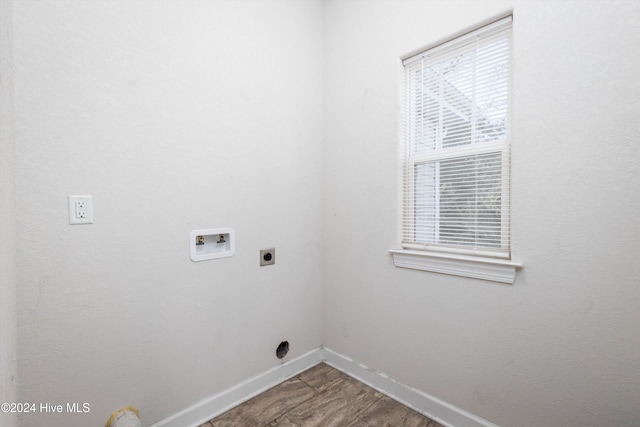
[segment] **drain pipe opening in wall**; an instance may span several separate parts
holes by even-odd
[[[132,406],[128,406],[113,413],[110,417],[106,424],[106,427],[141,427],[141,423],[139,419],[139,413],[137,409]]]
[[[284,341],[279,344],[279,345],[276,350],[276,355],[279,359],[283,359],[285,357],[289,350],[289,345],[288,341]]]

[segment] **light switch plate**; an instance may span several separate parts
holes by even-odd
[[[93,224],[93,211],[92,196],[88,195],[69,195],[69,224]]]

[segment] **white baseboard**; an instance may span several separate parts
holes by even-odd
[[[322,361],[322,348],[317,348],[295,359],[290,360],[265,372],[247,380],[229,389],[208,398],[151,426],[152,427],[196,427],[240,404],[302,372]]]
[[[494,424],[428,394],[400,382],[359,362],[326,348],[322,348],[323,358],[325,363],[366,384],[397,401],[409,407],[443,425],[451,427],[499,427]]]
[[[323,361],[329,365],[368,385],[395,400],[448,427],[499,427],[494,424],[419,390],[415,389],[348,357],[324,347],[323,346],[247,380],[227,390],[212,396],[151,426],[152,427],[197,427],[215,417]]]

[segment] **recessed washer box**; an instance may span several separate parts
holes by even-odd
[[[218,228],[194,230],[190,232],[190,256],[193,262],[220,258],[229,257],[233,255],[235,251],[235,234],[233,228]]]

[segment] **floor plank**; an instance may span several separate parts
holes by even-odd
[[[367,410],[360,414],[357,418],[349,427],[391,427],[395,426],[410,427],[442,427],[428,418],[386,396],[384,396],[367,409]]]
[[[383,396],[380,393],[368,387],[363,387],[361,383],[349,377],[345,376],[332,384],[324,391],[286,413],[282,419],[278,419],[276,425],[292,425],[316,427],[346,426],[368,407]]]
[[[338,370],[324,363],[320,363],[298,375],[298,378],[310,386],[319,391],[323,391],[337,380],[347,377],[347,376]]]
[[[318,392],[297,378],[293,378],[261,394],[239,406],[210,421],[213,427],[223,427],[235,425],[240,425],[249,427],[256,426],[265,426],[294,407],[318,394]]]
[[[340,426],[359,427],[443,427],[437,423],[333,368],[328,365],[321,363],[200,426],[201,427],[229,427],[233,426],[252,427],[264,426],[273,427],[336,427]]]

